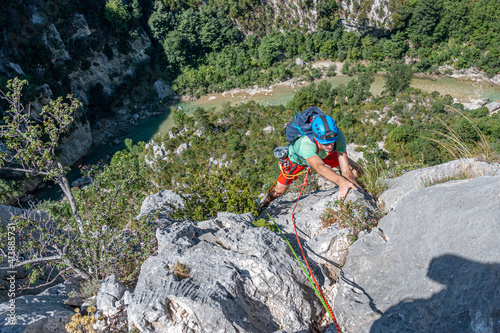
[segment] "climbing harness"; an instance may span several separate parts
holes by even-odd
[[[313,274],[306,257],[301,244],[297,231],[294,219],[294,212],[299,201],[304,188],[307,184],[307,179],[309,174],[310,168],[306,168],[308,170],[302,173],[306,173],[303,184],[297,187],[302,187],[296,202],[292,211],[292,220],[295,233],[298,244],[302,253],[302,256],[307,267],[309,272],[309,275],[298,257],[292,246],[279,227],[266,210],[267,214],[279,231],[287,243],[292,252],[299,263],[311,285],[315,291],[318,297],[333,321],[334,324],[338,333],[342,333],[339,325],[327,300],[324,296]],[[274,187],[275,182],[270,190]],[[294,178],[298,175],[293,175]],[[283,175],[286,177],[289,175]]]

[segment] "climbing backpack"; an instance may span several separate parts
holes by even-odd
[[[291,144],[301,137],[306,135],[313,139],[312,123],[315,118],[325,114],[318,108],[314,106],[306,109],[300,113],[298,113],[292,121],[286,125],[285,130],[285,137],[287,141]],[[274,150],[274,154],[277,158],[281,160],[285,159],[288,155],[288,145],[284,147],[278,147]]]
[[[314,106],[306,109],[300,113],[297,114],[293,120],[293,121],[288,124],[285,129],[285,135],[286,139],[289,143],[293,143],[295,141],[299,138],[306,135],[313,139],[312,123],[315,118],[325,114],[318,108]]]

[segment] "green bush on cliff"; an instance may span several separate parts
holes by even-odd
[[[259,193],[253,188],[248,180],[244,178],[240,175],[223,166],[210,165],[206,161],[204,164],[188,169],[185,173],[179,180],[179,185],[173,189],[182,196],[185,202],[184,207],[175,207],[171,215],[174,219],[188,219],[196,221],[200,221],[205,220],[217,215],[217,212],[225,212],[240,213],[247,212],[256,213],[256,204],[255,199]]]

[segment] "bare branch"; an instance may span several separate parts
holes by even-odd
[[[34,259],[27,260],[17,263],[13,266],[7,267],[0,267],[0,269],[10,269],[20,267],[26,265],[38,263],[52,261],[61,260],[64,258],[60,255],[54,255],[56,256],[38,258]]]
[[[46,283],[39,285],[38,285],[35,287],[21,287],[21,290],[29,290],[43,287],[51,284],[56,281],[57,278],[62,274],[67,271],[71,269],[70,268],[66,268],[61,271],[51,280],[46,282]]]
[[[32,174],[30,175],[36,176],[40,175],[45,176],[49,175],[49,173],[36,170],[33,170],[21,168],[17,168],[1,166],[0,169],[12,171],[22,172]]]

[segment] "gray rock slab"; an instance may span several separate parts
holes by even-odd
[[[238,215],[220,212],[216,219],[195,223],[179,222],[158,229],[157,234],[159,246],[158,255],[150,257],[142,266],[140,275],[128,309],[128,321],[144,332],[273,332],[282,328],[289,332],[308,331],[312,320],[321,313],[320,305],[300,268],[295,261],[281,237],[266,228],[257,228],[252,225],[253,217],[249,214]],[[176,263],[182,263],[190,268],[189,278],[179,279],[175,273]]]
[[[393,209],[378,224],[383,233],[370,233],[363,236],[351,246],[333,306],[342,327],[347,332],[500,332],[500,221],[500,177],[483,176],[476,178],[449,182],[414,191],[404,196]]]
[[[165,218],[171,210],[169,204],[177,206],[184,206],[184,201],[178,194],[173,191],[169,190],[164,190],[154,194],[146,197],[141,206],[140,212],[137,218],[149,215],[154,215],[157,211],[161,212],[159,216]]]
[[[96,305],[98,309],[102,311],[103,314],[109,317],[114,315],[118,313],[119,311],[115,305],[116,302],[121,299],[125,292],[126,288],[123,284],[116,280],[115,276],[111,275],[101,282],[100,288],[96,298]]]
[[[412,171],[394,179],[389,180],[389,189],[380,195],[379,202],[384,202],[386,211],[393,209],[408,195],[425,187],[425,184],[437,179],[442,179],[463,173],[468,173],[474,176],[479,176],[483,175],[490,176],[500,176],[500,164],[496,163],[491,163],[481,162],[474,159],[463,159],[453,161],[435,166]]]
[[[158,96],[158,98],[163,99],[167,97],[171,97],[171,96],[175,95],[175,93],[167,83],[161,79],[158,79],[158,80],[154,82],[153,86]]]
[[[485,106],[490,112],[490,114],[497,112],[500,110],[500,102],[492,102],[485,105]]]
[[[15,299],[15,305],[14,310],[16,322],[12,324],[8,320],[12,308],[11,303],[7,302],[0,304],[0,333],[16,333],[21,332],[25,333],[30,332],[35,333],[49,333],[66,332],[65,327],[75,313],[72,307],[63,304],[68,297],[68,293],[76,287],[72,280],[66,282],[50,288],[37,295],[23,296]]]

